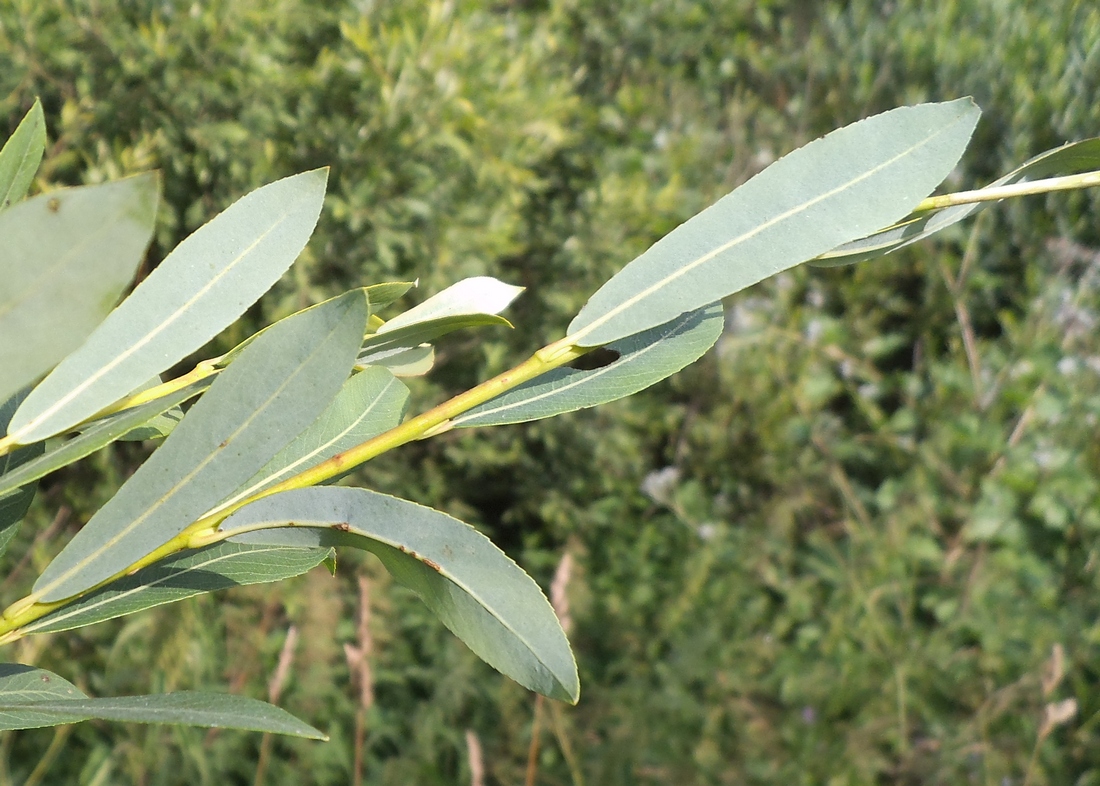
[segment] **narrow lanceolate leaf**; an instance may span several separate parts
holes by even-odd
[[[502,325],[511,328],[511,323],[502,317],[490,314],[470,314],[446,316],[409,325],[387,332],[368,336],[364,341],[356,362],[357,367],[395,364],[399,367],[409,359],[411,350],[419,350],[423,353],[424,343],[460,329],[493,325]],[[416,358],[423,363],[423,356]]]
[[[920,240],[979,212],[995,202],[976,202],[929,212],[911,214],[901,221],[869,236],[843,245],[813,260],[814,266],[829,267],[845,265],[880,256]],[[1100,168],[1100,137],[1067,144],[1035,156],[1010,173],[985,187],[992,188],[1059,175],[1071,174]]]
[[[279,581],[302,574],[319,564],[331,553],[328,549],[220,543],[205,548],[175,555],[112,583],[22,628],[22,634],[54,632],[77,628],[177,601],[200,594],[246,585]]]
[[[317,739],[328,739],[324,734],[273,705],[241,696],[187,691],[168,694],[94,699],[87,697],[72,684],[52,672],[18,664],[2,664],[0,668],[0,730],[35,728],[94,719],[142,723],[156,723],[250,730]]]
[[[37,445],[39,455],[6,474],[0,476],[0,499],[17,487],[39,479],[47,474],[77,461],[111,443],[152,418],[205,391],[212,384],[212,378],[197,381],[166,396],[129,409],[123,410],[95,421],[78,434],[43,453],[41,449],[45,442],[32,443],[32,447]]]
[[[327,408],[349,372],[365,326],[367,305],[359,292],[353,292],[327,303],[325,308],[312,309],[277,324],[244,351],[238,359],[224,371],[163,444],[55,558],[35,584],[34,591],[45,602],[60,600],[81,593],[122,571],[175,536],[243,484]]]
[[[212,512],[216,512],[307,469],[398,425],[405,411],[409,394],[408,388],[384,368],[371,367],[347,380],[333,401],[317,420],[274,457],[246,483]]]
[[[947,176],[963,152],[980,113],[969,98],[951,102],[901,108],[852,124],[792,152],[666,236],[624,268],[595,293],[567,329],[572,341],[582,347],[600,346],[665,323],[683,313],[708,304],[894,222],[906,215]]]
[[[4,554],[11,540],[17,531],[19,522],[23,519],[34,497],[36,486],[29,483],[15,486],[6,494],[0,493],[0,557]],[[38,443],[15,450],[0,458],[0,483],[4,480],[5,476],[41,454],[45,446]],[[0,405],[0,433],[4,430],[11,416],[25,395],[25,391],[16,394]]]
[[[129,285],[152,235],[159,186],[155,175],[140,175],[110,184],[59,190],[21,202],[0,213],[0,337],[0,401],[38,378],[85,341]],[[11,429],[18,427],[19,412],[12,420]],[[32,443],[38,438],[19,440]]]
[[[482,314],[497,314],[505,309],[522,292],[524,288],[506,284],[492,277],[480,276],[462,280],[429,298],[422,303],[389,320],[378,330],[379,334],[387,333],[416,324],[449,317]]]
[[[633,394],[677,372],[703,355],[717,340],[723,329],[723,307],[719,303],[680,316],[666,324],[609,344],[606,348],[618,357],[604,366],[587,370],[568,368],[555,369],[455,418],[452,423],[455,427],[490,426],[534,420],[601,404]]]
[[[177,405],[163,412],[158,414],[119,437],[119,441],[139,441],[164,438],[170,434],[182,419],[184,415],[182,408]]]
[[[400,351],[372,354],[368,353],[365,358],[357,359],[356,367],[362,369],[374,366],[385,368],[397,377],[404,377],[421,376],[428,373],[434,365],[435,359],[434,347],[429,344],[420,344]]]
[[[524,289],[509,285],[491,277],[473,277],[458,282],[411,309],[396,316],[379,327],[376,333],[366,338],[357,361],[359,367],[390,362],[400,358],[408,358],[408,350],[421,349],[422,344],[459,329],[498,324],[510,327],[510,322],[496,314],[505,309]]]
[[[372,313],[398,300],[419,283],[415,282],[388,282],[367,286],[366,291],[370,304]]]
[[[324,308],[333,300],[349,296],[352,291],[360,294],[366,304],[368,317],[370,316],[370,306],[366,288],[357,288],[329,300],[308,307],[286,317],[252,334],[228,352],[215,360],[211,361],[216,368],[224,368],[234,361],[244,350],[260,337],[285,320],[295,318],[304,313],[315,309]]]
[[[44,153],[46,141],[45,120],[40,101],[36,100],[33,106],[0,151],[0,210],[6,209],[23,198],[29,189]]]
[[[35,390],[13,418],[11,435],[21,443],[31,442],[57,434],[88,418],[203,345],[242,314],[285,272],[304,246],[316,223],[324,196],[326,171],[316,170],[274,182],[247,195],[183,241],[95,331],[80,350],[69,356]]]
[[[416,591],[433,612],[482,659],[520,684],[550,697],[575,702],[580,694],[576,666],[561,626],[537,584],[489,540],[469,526],[445,514],[407,501],[357,488],[330,487],[301,489],[275,494],[248,505],[222,522],[222,532],[240,532],[234,540],[256,544],[311,546],[345,545],[365,549],[377,555],[398,581]]]

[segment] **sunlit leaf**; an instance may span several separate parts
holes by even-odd
[[[665,323],[688,311],[697,309],[856,238],[866,235],[905,216],[947,176],[963,153],[980,112],[969,98],[951,102],[899,108],[837,130],[787,155],[653,245],[599,288],[567,329],[578,346],[600,346]]]
[[[490,277],[474,277],[460,281],[381,325],[375,334],[366,338],[357,361],[359,367],[377,364],[407,363],[409,350],[421,349],[421,345],[458,329],[490,325],[512,326],[509,321],[496,315],[508,306],[524,290]],[[425,358],[421,355],[417,359],[422,365]]]
[[[414,307],[390,319],[376,332],[380,334],[389,333],[416,324],[438,320],[448,317],[484,314],[497,314],[509,305],[523,292],[523,288],[507,284],[491,277],[481,276],[461,280]]]
[[[398,581],[414,590],[437,616],[482,659],[520,684],[550,697],[575,702],[580,694],[576,666],[563,631],[551,607],[535,582],[479,532],[454,518],[411,502],[358,488],[324,487],[302,489],[271,495],[245,507],[222,522],[223,532],[248,531],[233,538],[242,543],[305,546],[351,546],[374,552]]]
[[[61,600],[88,589],[125,569],[169,540],[238,488],[311,423],[330,404],[350,370],[365,327],[366,303],[360,292],[353,292],[279,323],[254,342],[220,376],[169,437],[47,567],[33,588],[43,601]]]
[[[425,342],[431,341],[451,332],[461,329],[493,325],[500,325],[511,327],[511,323],[502,317],[490,314],[471,314],[465,315],[446,316],[413,324],[388,332],[368,336],[364,342],[356,362],[357,366],[362,368],[372,365],[404,364],[409,357],[409,351],[420,349]]]
[[[324,197],[326,170],[316,170],[274,182],[245,196],[183,241],[90,336],[81,349],[68,357],[34,390],[11,421],[12,436],[26,444],[65,431],[109,405],[202,346],[232,322],[274,284],[302,250],[316,223]]]

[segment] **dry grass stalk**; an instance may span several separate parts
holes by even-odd
[[[353,683],[358,685],[360,695],[359,706],[356,715],[354,746],[353,783],[357,786],[362,783],[363,760],[365,744],[365,730],[366,714],[374,704],[373,678],[369,659],[373,653],[373,641],[370,630],[371,612],[371,600],[370,581],[365,575],[358,578],[359,594],[359,616],[357,628],[357,646],[345,643],[344,650]]]
[[[471,775],[471,786],[484,786],[484,781],[485,775],[482,748],[478,737],[472,729],[465,730],[465,738],[467,747],[469,764]]]

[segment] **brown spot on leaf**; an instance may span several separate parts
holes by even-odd
[[[431,568],[437,572],[441,573],[441,566],[434,561],[426,557],[422,558],[422,560],[427,566]]]
[[[351,529],[350,524],[345,522],[334,524],[333,529],[343,532],[349,532]]]
[[[50,212],[55,213],[59,212],[60,206],[60,200],[54,196],[47,201],[47,208]]]

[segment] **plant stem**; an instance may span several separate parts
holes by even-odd
[[[959,205],[999,200],[1009,198],[1100,186],[1100,171],[1092,171],[1078,174],[1044,179],[1014,184],[953,193],[930,197],[919,203],[913,212],[917,213],[933,211]],[[201,362],[191,373],[121,400],[102,411],[84,423],[168,394],[192,382],[218,372],[215,366],[221,357]],[[19,447],[11,437],[0,437],[0,457]]]
[[[0,618],[0,646],[20,638],[19,628],[101,587],[183,550],[203,547],[224,540],[229,536],[218,531],[219,524],[237,510],[261,498],[283,491],[316,485],[341,475],[372,458],[409,442],[446,431],[451,419],[522,384],[587,353],[592,349],[573,346],[572,337],[566,337],[539,350],[525,362],[427,411],[384,433],[262,491],[258,492],[195,522],[169,541],[117,574],[70,598],[41,604],[33,593],[10,605]]]
[[[959,205],[990,201],[996,201],[1006,198],[1034,195],[1058,191],[1072,190],[1100,186],[1100,171],[1091,171],[1085,173],[1038,180],[929,197],[921,202],[913,212],[925,212]]]
[[[188,373],[176,378],[123,398],[73,427],[74,431],[95,421],[124,410],[129,409],[171,394],[193,383],[218,373],[221,369],[214,365],[222,358],[214,358],[200,363]],[[20,446],[9,436],[5,436],[0,439],[0,458]]]

